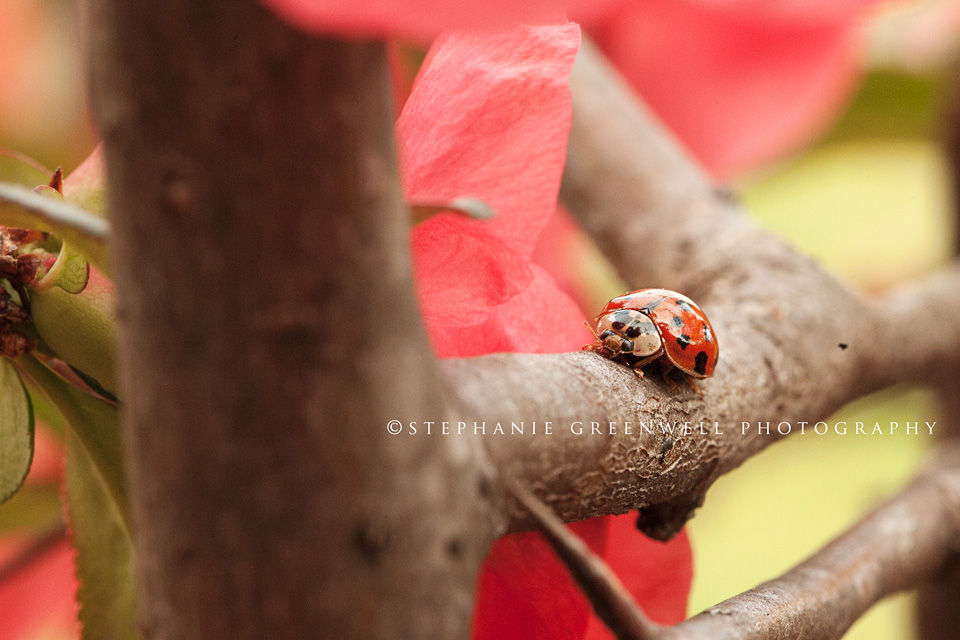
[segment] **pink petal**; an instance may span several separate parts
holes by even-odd
[[[486,222],[465,220],[452,214],[437,215],[415,228],[411,235],[411,241],[418,297],[429,326],[437,323],[450,327],[474,326],[487,320],[492,315],[492,308],[504,303],[527,288],[533,279],[529,263],[497,238],[491,236]]]
[[[568,76],[579,45],[579,28],[572,23],[559,26],[519,27],[500,33],[454,33],[435,42],[398,123],[398,141],[405,189],[409,201],[444,201],[465,196],[479,198],[495,208],[496,218],[483,224],[488,231],[523,257],[530,257],[537,235],[556,206],[571,116]]]
[[[75,597],[77,587],[73,572],[73,550],[65,540],[22,570],[0,584],[0,638],[7,640],[28,640],[39,637],[68,639],[79,638],[79,627]],[[0,544],[0,559],[8,560],[21,545],[7,537]]]
[[[589,274],[598,271],[594,263],[597,259],[589,250],[589,242],[584,233],[566,210],[560,206],[544,228],[540,235],[532,257],[534,262],[544,268],[556,282],[559,288],[574,300],[585,316],[590,317],[596,314],[606,301],[598,299],[604,294],[599,290],[605,288],[590,280]]]
[[[64,179],[64,197],[69,200],[72,191],[91,190],[100,190],[105,188],[105,163],[103,155],[103,144],[99,143],[93,150],[87,158]]]
[[[436,355],[441,358],[458,357],[469,357],[498,352],[548,353],[576,351],[593,338],[583,323],[584,318],[576,304],[566,294],[559,290],[551,277],[542,268],[530,264],[529,271],[532,277],[528,286],[520,293],[508,299],[502,304],[476,308],[471,314],[462,316],[446,308],[435,308],[431,311],[424,310],[424,319]],[[480,321],[467,325],[465,317],[480,319],[482,313],[487,315]],[[471,288],[475,283],[464,281],[462,290]]]
[[[828,126],[854,90],[858,76],[858,55],[861,41],[855,10],[873,3],[850,0],[823,12],[811,9],[794,0],[762,8],[763,2],[732,0],[719,4],[696,0],[641,0],[625,4],[596,31],[599,44],[664,122],[680,137],[691,152],[713,173],[722,178],[767,162],[811,140]],[[806,4],[820,8],[832,3]]]
[[[474,614],[474,640],[554,640],[558,638],[581,638],[587,624],[589,605],[547,542],[537,533],[518,533],[501,538],[491,549],[480,575]],[[602,553],[607,535],[607,518],[595,518],[590,520],[569,524],[569,528],[586,541],[594,552]]]
[[[564,22],[566,10],[576,11],[580,14],[592,15],[611,4],[611,0],[525,0],[518,1],[496,0],[350,0],[263,0],[292,24],[308,31],[355,37],[381,37],[396,36],[424,42],[442,32],[463,29],[491,29],[508,27],[519,23],[539,25]]]

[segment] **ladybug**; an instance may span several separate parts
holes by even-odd
[[[587,345],[582,349],[592,351],[632,368],[642,378],[642,367],[662,357],[673,367],[694,378],[712,377],[718,358],[718,344],[711,323],[699,307],[686,296],[666,289],[644,289],[621,295],[609,301],[594,320],[594,325],[590,327],[597,339],[595,344]]]

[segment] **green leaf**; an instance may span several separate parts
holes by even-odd
[[[44,291],[30,291],[33,325],[43,342],[63,360],[86,376],[93,378],[107,391],[115,393],[117,388],[115,362],[117,332],[114,314],[114,297],[112,284],[101,274],[95,271],[90,273],[89,282],[81,293],[73,294],[57,287]]]
[[[56,437],[59,441],[63,441],[66,427],[63,417],[53,404],[38,390],[31,385],[28,385],[28,391],[33,408],[36,421],[42,422],[50,433]]]
[[[27,156],[11,150],[0,148],[0,181],[18,184],[31,188],[48,184],[52,176],[53,172]]]
[[[0,535],[16,532],[22,532],[26,531],[39,532],[45,530],[60,521],[61,515],[60,491],[58,486],[42,486],[28,485],[23,487],[8,501],[0,507]]]
[[[109,232],[109,224],[105,219],[91,214],[69,203],[37,193],[18,185],[0,182],[0,224],[10,226],[49,232],[64,242],[69,243],[99,269],[105,273],[109,273],[108,253],[106,244]]]
[[[25,388],[15,368],[7,358],[0,358],[0,503],[7,501],[22,485],[32,462],[34,442],[34,418],[31,404]]]
[[[134,551],[128,529],[107,485],[77,432],[68,428],[67,439],[66,493],[69,509],[73,543],[76,550],[76,572],[79,583],[77,597],[80,607],[79,615],[82,626],[82,639],[87,640],[138,640],[140,636],[136,620],[136,593]]]
[[[89,264],[81,254],[73,250],[67,243],[63,243],[57,259],[44,276],[31,284],[31,289],[42,292],[49,290],[54,285],[69,293],[76,294],[82,292],[88,283],[90,271]]]
[[[129,511],[126,478],[123,463],[123,444],[117,406],[90,396],[76,388],[48,368],[33,355],[25,355],[18,359],[17,366],[33,385],[40,389],[62,414],[68,426],[67,432],[75,434],[82,443],[115,503],[125,526],[129,529]]]

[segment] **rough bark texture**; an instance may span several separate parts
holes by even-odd
[[[106,150],[122,338],[121,368],[141,590],[141,616],[147,639],[463,637],[467,631],[473,582],[487,538],[476,525],[483,504],[472,452],[448,440],[387,438],[386,421],[444,417],[436,374],[412,290],[406,237],[407,221],[397,177],[385,51],[383,44],[309,38],[282,23],[256,0],[176,0],[156,4],[93,0],[90,18],[95,110]]]
[[[711,318],[721,349],[715,377],[699,383],[704,397],[687,388],[673,389],[656,373],[639,380],[631,372],[592,353],[548,355],[505,354],[441,363],[471,433],[475,419],[487,421],[487,435],[481,443],[500,472],[523,480],[566,521],[641,508],[641,525],[648,534],[662,539],[673,535],[690,516],[713,481],[781,437],[777,425],[788,422],[796,434],[804,421],[808,430],[848,401],[898,381],[923,379],[957,357],[960,323],[943,323],[941,317],[960,318],[960,269],[956,266],[879,300],[868,300],[842,284],[811,260],[750,221],[726,192],[713,187],[590,45],[584,45],[572,74],[574,116],[562,197],[632,287],[667,287],[691,295]],[[522,421],[553,424],[552,437],[489,436],[494,424]],[[706,434],[662,433],[659,423],[704,423]],[[943,316],[915,313],[920,308],[941,308]],[[583,421],[587,435],[573,434],[570,426]],[[604,435],[590,435],[590,421],[599,422]],[[519,512],[510,527],[531,526]],[[769,434],[761,433],[757,424],[770,422]],[[654,426],[653,433],[641,433],[641,424]],[[617,434],[609,434],[609,422],[615,422]]]

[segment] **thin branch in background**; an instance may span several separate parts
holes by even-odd
[[[870,607],[886,596],[919,586],[948,567],[960,544],[960,451],[954,449],[944,452],[902,492],[881,506],[804,562],[780,577],[724,602],[666,631],[663,640],[697,639],[790,640],[801,637],[811,640],[838,638]]]
[[[598,616],[611,630],[619,640],[652,640],[657,637],[658,626],[647,618],[617,577],[601,558],[592,552],[583,541],[567,529],[561,521],[535,496],[517,482],[508,482],[504,488],[529,512],[552,547],[589,600]]]
[[[61,523],[31,539],[26,546],[20,550],[9,560],[0,566],[0,584],[4,583],[29,567],[67,538],[67,533],[65,524]]]
[[[952,448],[944,452],[902,492],[885,503],[804,562],[775,579],[717,605],[673,627],[658,627],[647,620],[613,573],[534,496],[516,484],[506,488],[528,510],[604,621],[622,640],[796,640],[830,640],[840,637],[862,614],[884,597],[915,587],[947,571],[956,572],[956,554],[960,546],[960,449]]]

